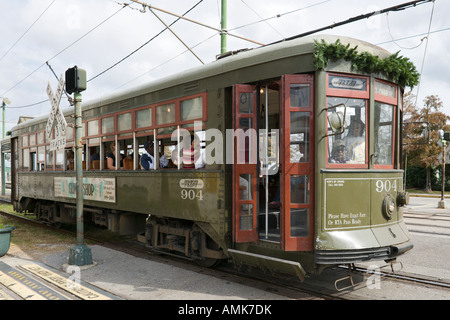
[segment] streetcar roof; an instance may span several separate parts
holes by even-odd
[[[82,104],[83,110],[99,107],[138,96],[206,78],[247,67],[285,58],[314,53],[315,40],[319,41],[323,39],[326,43],[334,43],[339,39],[343,45],[349,44],[353,47],[357,46],[357,52],[368,52],[381,58],[387,57],[391,54],[382,48],[362,40],[352,38],[333,35],[315,35],[277,43],[247,50],[240,51],[236,54],[231,55],[217,60],[205,65],[193,68],[129,89],[112,94],[108,96],[95,99]],[[12,128],[12,131],[38,123],[49,117],[46,115],[26,121]],[[74,113],[74,108],[64,108],[63,112],[66,117]]]

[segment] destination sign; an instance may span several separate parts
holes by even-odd
[[[367,86],[367,82],[366,79],[360,78],[356,78],[337,76],[330,75],[329,78],[329,88],[338,89],[356,90],[361,91],[366,91]]]

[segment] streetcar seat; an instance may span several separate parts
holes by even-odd
[[[124,158],[123,161],[123,165],[125,170],[133,170],[133,159],[129,158]]]
[[[95,170],[99,170],[100,168],[100,160],[94,160],[92,161],[91,162],[91,169]]]

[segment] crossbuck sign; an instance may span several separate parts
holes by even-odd
[[[56,93],[54,94],[49,82],[47,88],[47,94],[50,100],[52,106],[52,110],[48,119],[46,126],[46,133],[48,139],[52,139],[52,132],[53,126],[55,123],[55,138],[50,141],[50,151],[58,150],[65,147],[66,143],[66,128],[67,124],[64,116],[59,107],[60,102],[64,87],[65,82],[63,77],[61,74]]]

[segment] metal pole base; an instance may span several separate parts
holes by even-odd
[[[80,266],[91,265],[93,264],[91,250],[90,248],[83,244],[78,244],[71,248],[70,247],[69,258],[69,265],[75,265]]]

